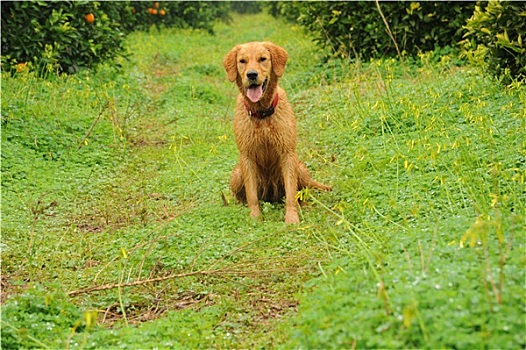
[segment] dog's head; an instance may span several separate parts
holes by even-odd
[[[262,99],[266,92],[270,90],[270,86],[277,87],[277,81],[283,74],[288,56],[287,52],[282,48],[270,42],[253,42],[235,46],[224,58],[223,63],[228,75],[229,80],[237,84],[240,90],[251,102],[256,103]],[[267,97],[272,99],[272,96]]]

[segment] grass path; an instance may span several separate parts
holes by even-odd
[[[437,62],[425,54],[405,72],[395,60],[380,60],[361,65],[335,61],[321,66],[319,50],[297,28],[264,15],[234,17],[232,24],[217,24],[215,37],[203,32],[172,30],[130,34],[128,42],[132,56],[120,73],[104,66],[100,71],[42,81],[29,74],[2,78],[2,345],[15,347],[46,346],[102,348],[141,346],[147,348],[302,348],[524,347],[524,301],[526,94],[522,88],[507,91],[467,67],[455,67],[447,57]],[[287,48],[290,56],[283,83],[296,110],[299,131],[298,152],[316,178],[335,187],[333,193],[313,193],[301,213],[302,224],[288,227],[283,222],[283,205],[262,205],[263,222],[252,222],[245,207],[234,204],[228,189],[228,176],[238,157],[230,122],[236,90],[227,80],[220,62],[233,44],[253,40],[271,40]]]

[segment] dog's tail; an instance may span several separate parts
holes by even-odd
[[[308,183],[307,186],[311,188],[314,188],[325,191],[332,191],[332,187],[325,185],[316,181],[311,178]]]

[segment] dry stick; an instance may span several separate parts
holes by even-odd
[[[420,259],[421,265],[422,275],[425,275],[425,271],[426,269],[424,261],[424,255],[421,242],[422,241],[418,240],[418,247],[420,255]]]
[[[401,244],[403,250],[406,256],[407,261],[411,274],[413,274],[413,269],[412,264],[410,258],[410,256],[407,250],[404,245],[405,244]]]
[[[170,275],[161,277],[118,284],[108,284],[90,287],[83,289],[75,290],[68,293],[69,296],[74,296],[80,294],[98,291],[142,285],[150,283],[166,281],[171,279],[182,278],[201,275],[201,276],[210,275],[234,275],[238,276],[245,275],[267,274],[275,272],[294,271],[298,271],[298,269],[291,268],[285,269],[272,269],[264,270],[242,271],[230,270],[222,268],[215,270],[211,270],[197,271]]]
[[[491,270],[492,270],[489,258],[487,247],[484,247],[484,257],[486,264],[486,268],[487,278],[488,278],[494,294],[494,296],[498,304],[502,304],[501,294],[492,276]]]
[[[77,148],[77,151],[81,149],[88,138],[92,133],[94,129],[101,117],[103,113],[109,106],[109,100],[101,110],[98,115],[94,120],[90,127],[90,128],[82,140],[79,144]]]
[[[33,218],[31,228],[30,236],[30,240],[28,244],[27,253],[25,253],[29,256],[31,252],[34,241],[35,233],[35,229],[36,223],[39,217],[39,214],[38,207],[41,203],[41,199],[39,199],[37,203],[37,204],[33,210]]]
[[[419,311],[418,311],[416,299],[413,292],[411,290],[411,296],[413,300],[413,305],[415,309],[415,314],[417,317],[419,324],[421,330],[424,338],[426,341],[428,338],[427,331],[424,323]],[[402,243],[402,248],[406,256],[410,270],[411,274],[413,274],[413,269],[410,258],[410,254],[409,253],[403,244]]]
[[[409,79],[404,63],[403,58],[400,51],[394,36],[391,31],[388,23],[380,7],[379,0],[375,0],[376,5],[379,13],[386,27],[387,31],[387,32],[395,46],[395,48],[399,57],[401,64],[404,69],[404,73],[407,79],[408,77]]]
[[[194,268],[197,261],[206,248],[210,240],[211,239],[206,239],[201,245],[190,266],[190,271],[194,271]]]
[[[115,307],[119,305],[118,303],[112,303],[114,304],[110,304],[105,311],[104,314],[102,321],[103,324],[106,320],[107,316],[111,309],[111,308]]]
[[[27,250],[27,255],[30,254],[34,243],[36,224],[39,219],[41,215],[48,215],[45,211],[56,206],[57,206],[57,202],[53,201],[48,205],[43,205],[44,197],[49,193],[43,193],[39,198],[35,206],[31,208],[33,215],[32,225],[31,226],[30,239]]]
[[[501,251],[505,248],[502,248],[500,244],[499,245],[500,254],[499,265],[500,266],[499,273],[499,289],[501,290],[501,294],[504,287],[503,285],[504,281],[504,266],[506,261],[508,257],[508,253],[511,251],[512,246],[513,234],[508,240],[507,248],[505,252]],[[500,299],[501,303],[502,301],[502,296]]]
[[[236,248],[224,256],[212,263],[208,268],[208,270],[194,271],[160,277],[134,281],[132,282],[112,284],[108,284],[90,287],[83,289],[72,291],[68,293],[69,296],[96,291],[118,288],[135,286],[150,283],[163,281],[177,278],[181,278],[199,275],[211,275],[215,274],[219,275],[223,274],[228,275],[241,275],[246,274],[246,275],[263,273],[267,273],[279,271],[297,271],[300,269],[291,268],[245,271],[229,270],[225,268],[215,269],[217,270],[211,270],[212,268],[227,258],[249,246],[263,239],[262,238],[247,243]],[[197,253],[197,257],[203,252],[201,251]]]
[[[426,265],[424,272],[424,274],[427,272],[430,266],[430,263],[433,256],[434,247],[435,247],[436,236],[438,229],[438,221],[435,226],[435,229],[433,233],[433,236],[431,244],[431,248],[429,249],[429,253]]]
[[[121,288],[123,278],[124,276],[124,266],[121,275],[121,283],[118,284],[121,284],[118,287],[118,299],[121,310],[126,327],[130,326],[129,325],[128,322],[125,308],[123,303],[122,296],[122,286]]]
[[[118,288],[135,286],[143,284],[163,281],[176,278],[180,278],[192,276],[200,274],[204,274],[203,271],[198,271],[194,272],[178,274],[144,280],[140,280],[126,283],[118,284],[120,283],[114,284],[110,284],[100,285],[72,291],[68,293],[69,296],[73,296],[84,293],[89,293],[89,292],[105,290]]]

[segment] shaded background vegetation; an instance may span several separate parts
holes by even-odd
[[[213,23],[218,20],[228,21],[230,9],[242,13],[254,13],[265,10],[272,14],[300,24],[329,56],[367,60],[380,57],[413,56],[426,51],[445,52],[459,47],[462,42],[463,56],[509,84],[513,80],[525,80],[526,50],[522,37],[526,31],[526,4],[519,2],[458,2],[454,1],[420,2],[401,1],[397,2],[295,2],[143,2],[137,1],[109,2],[101,1],[20,2],[2,1],[2,69],[21,69],[28,63],[42,70],[73,73],[84,67],[93,67],[103,61],[126,53],[121,45],[125,34],[135,30],[148,30],[153,26],[203,29],[213,33]],[[86,19],[89,14],[93,14],[94,22]]]
[[[370,58],[393,57],[398,55],[394,42],[389,35],[384,22],[374,1],[367,2],[280,2],[272,4],[272,13],[294,21],[296,20],[315,36],[315,40],[323,47],[327,47],[331,55],[369,60]],[[463,26],[472,14],[475,6],[475,2],[381,2],[380,7],[400,51],[410,56],[423,52],[455,46],[462,37],[463,33]]]

